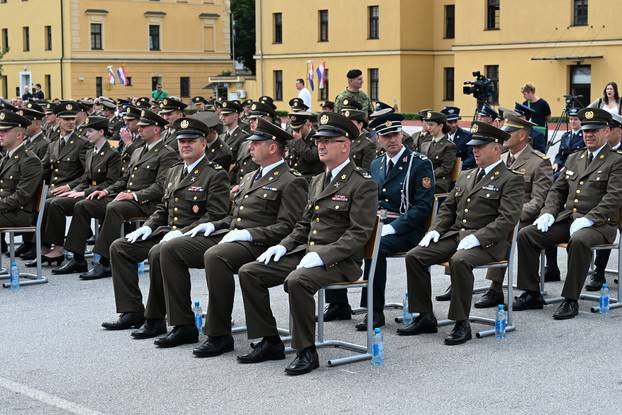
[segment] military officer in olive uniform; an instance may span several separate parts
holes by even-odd
[[[26,148],[34,153],[40,160],[44,157],[50,142],[45,135],[41,127],[44,116],[43,108],[39,105],[33,102],[28,102],[25,107],[19,110],[18,113],[32,122],[26,129],[27,138],[25,141]]]
[[[42,178],[42,164],[35,154],[28,150],[24,144],[26,127],[31,123],[28,119],[4,108],[0,113],[0,142],[4,155],[0,160],[0,227],[31,226],[33,219],[37,201],[37,194]]]
[[[455,143],[448,140],[446,133],[446,116],[442,113],[431,111],[427,111],[424,122],[430,134],[423,141],[419,141],[419,151],[431,160],[434,167],[435,181],[435,193],[445,193],[449,191],[452,183],[451,173],[455,165],[457,148]]]
[[[236,160],[240,145],[249,134],[239,125],[239,115],[242,111],[242,106],[235,101],[224,101],[220,114],[221,119],[226,131],[219,137],[230,147],[233,159]],[[228,164],[227,166],[222,166],[229,171],[230,166]]]
[[[254,262],[244,265],[238,273],[245,306],[245,312],[249,338],[262,338],[261,342],[249,353],[238,358],[241,363],[254,363],[272,359],[283,359],[275,320],[271,313],[268,288],[282,284],[288,293],[293,327],[292,347],[297,350],[297,356],[285,370],[288,375],[300,375],[311,371],[319,366],[318,357],[315,347],[315,306],[314,295],[321,286],[333,283],[351,281],[360,278],[364,249],[373,231],[378,205],[377,185],[368,173],[358,167],[349,159],[350,141],[359,136],[358,129],[350,120],[340,114],[327,112],[319,115],[319,129],[315,136],[321,160],[326,165],[326,171],[314,177],[310,185],[308,201],[301,220],[297,222],[292,233],[266,251]]]
[[[57,140],[60,136],[60,131],[57,118],[54,112],[55,104],[51,102],[47,102],[44,107],[45,120],[44,125],[44,131],[47,139],[51,142]]]
[[[567,319],[575,317],[578,313],[578,300],[592,260],[591,246],[613,243],[616,237],[619,218],[619,211],[622,204],[622,155],[610,149],[607,143],[611,114],[605,110],[593,108],[584,108],[577,114],[581,122],[586,149],[573,153],[568,157],[563,173],[557,180],[548,194],[543,208],[534,225],[523,228],[518,234],[518,287],[526,291],[514,302],[514,310],[537,309],[543,308],[543,301],[539,289],[538,276],[539,256],[542,249],[562,243],[568,243],[568,263],[566,279],[562,293],[564,300],[553,315],[554,319]]]
[[[206,137],[207,142],[206,153],[209,160],[219,165],[227,171],[232,162],[232,153],[231,149],[223,140],[219,135],[219,132],[222,131],[222,122],[219,116],[212,112],[202,112],[198,113],[195,113],[192,117],[202,122],[208,126],[209,131]]]
[[[204,97],[200,96],[196,96],[191,99],[193,105],[197,112],[201,112],[206,111],[206,105],[208,102]]]
[[[54,245],[60,248],[64,247],[73,253],[73,258],[58,268],[51,270],[55,274],[67,274],[75,272],[87,272],[87,265],[84,255],[84,243],[76,246],[65,247],[65,238],[66,216],[73,216],[74,208],[77,203],[97,190],[102,190],[119,179],[121,165],[120,154],[111,147],[107,140],[110,133],[108,117],[89,116],[81,127],[81,131],[93,146],[86,154],[86,167],[80,183],[70,190],[46,201],[46,220],[43,226],[42,241],[47,245]],[[90,232],[90,223],[86,224],[79,220],[71,222],[69,234],[75,233],[75,226],[85,226],[79,232]]]
[[[187,105],[179,100],[168,97],[163,99],[159,106],[160,110],[159,115],[169,123],[163,132],[161,137],[165,145],[177,152],[178,151],[174,127],[173,126],[176,120],[184,116],[184,110]]]
[[[138,122],[141,116],[141,109],[131,106],[127,106],[123,118],[127,128],[119,133],[123,144],[121,151],[121,175],[123,176],[127,170],[130,162],[132,154],[136,149],[141,147],[144,143],[138,131]]]
[[[287,143],[287,154],[286,158],[290,167],[300,172],[309,182],[315,174],[316,175],[323,171],[324,165],[320,160],[316,144],[313,138],[315,131],[313,128],[313,121],[316,117],[315,113],[307,112],[297,112],[295,113],[289,113],[293,139]]]
[[[142,110],[139,122],[140,132],[145,144],[133,152],[127,172],[116,181],[102,190],[95,191],[86,198],[75,205],[72,222],[82,223],[71,228],[66,241],[66,247],[74,252],[82,250],[90,234],[89,224],[92,217],[103,220],[93,251],[101,256],[100,262],[87,273],[81,274],[80,278],[85,280],[103,278],[111,276],[109,262],[109,248],[113,241],[120,237],[121,225],[126,221],[133,218],[148,217],[154,212],[163,195],[165,178],[170,167],[178,161],[177,152],[165,145],[161,137],[161,130],[166,123],[163,118],[148,110]],[[75,233],[70,232],[75,228]]]
[[[171,347],[183,344],[188,335],[194,339],[196,331],[190,298],[190,279],[189,268],[204,268],[209,292],[206,327],[208,340],[192,352],[199,357],[209,357],[218,355],[233,349],[233,339],[231,335],[231,318],[234,296],[234,275],[240,266],[253,261],[268,247],[277,243],[289,233],[302,214],[307,194],[307,183],[301,175],[287,166],[282,157],[287,140],[291,139],[290,135],[270,122],[260,118],[253,135],[248,138],[254,162],[261,167],[257,170],[246,174],[235,193],[231,214],[220,220],[214,220],[198,225],[183,237],[166,243],[161,249],[160,262],[165,288],[169,321],[174,328],[167,336],[157,340],[156,344],[161,347]]]
[[[431,298],[430,265],[448,261],[453,290],[448,318],[456,322],[451,334],[444,340],[447,345],[461,344],[471,339],[471,332],[469,320],[474,279],[473,268],[479,265],[506,259],[510,245],[509,238],[520,217],[524,191],[524,179],[507,168],[501,159],[502,143],[510,138],[510,134],[482,122],[474,122],[471,129],[472,139],[468,144],[474,146],[473,151],[478,168],[462,172],[449,196],[441,206],[431,229],[423,238],[417,247],[407,253],[406,260],[409,310],[414,313],[421,313],[410,325],[396,332],[400,335],[414,335],[437,332],[437,322],[433,312]]]
[[[110,248],[114,291],[117,312],[122,315],[115,321],[101,324],[105,329],[116,330],[140,327],[145,320],[144,327],[131,333],[135,339],[151,338],[166,332],[165,317],[166,313],[161,258],[161,249],[170,241],[183,236],[183,232],[187,231],[199,224],[218,220],[226,216],[229,206],[229,179],[225,170],[219,165],[209,161],[205,152],[207,143],[205,138],[211,128],[195,118],[181,118],[176,121],[174,125],[182,162],[169,169],[164,182],[164,194],[156,210],[151,214],[142,227],[113,242]],[[148,258],[150,267],[150,283],[148,305],[145,311],[143,306],[136,264]],[[195,342],[199,339],[196,327],[187,342]]]
[[[350,119],[357,127],[359,131],[359,135],[351,144],[351,152],[350,156],[357,166],[369,171],[372,160],[376,157],[376,145],[368,138],[366,129],[367,125],[367,115],[364,111],[358,110],[347,109],[340,112],[346,117]]]
[[[417,245],[425,233],[427,221],[432,211],[434,196],[434,178],[432,164],[426,156],[413,152],[402,144],[401,130],[404,116],[394,112],[375,118],[369,126],[376,132],[379,142],[385,149],[385,154],[372,162],[370,173],[378,187],[379,214],[383,221],[382,235],[374,279],[373,326],[378,327],[384,326],[385,322],[384,314],[386,277],[387,269],[386,260],[387,256],[408,251]],[[329,305],[324,315],[326,321],[351,318],[351,309],[348,303],[346,290],[328,290],[326,294],[326,300]],[[356,324],[356,329],[364,332],[367,328],[368,314],[362,321]],[[361,297],[361,307],[367,307],[367,296],[365,288]],[[369,272],[369,264],[366,264],[366,272]]]
[[[504,114],[504,124],[502,130],[511,134],[510,138],[504,142],[503,148],[508,151],[502,154],[502,159],[509,169],[524,178],[524,194],[519,226],[521,228],[531,225],[538,215],[544,204],[547,194],[550,190],[553,182],[553,176],[551,164],[548,156],[532,148],[529,142],[529,130],[536,124],[510,114]],[[488,291],[473,305],[477,308],[496,307],[504,302],[502,286],[506,271],[502,268],[493,268],[488,270],[486,278],[492,281]]]

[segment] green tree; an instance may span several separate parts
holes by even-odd
[[[232,33],[234,37],[235,55],[236,60],[243,63],[254,75],[255,71],[255,61],[253,57],[255,53],[255,0],[231,0],[231,9],[233,22],[232,27]]]

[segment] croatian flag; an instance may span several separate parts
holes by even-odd
[[[115,83],[115,79],[114,72],[112,66],[109,66],[107,67],[108,71],[109,83],[112,85],[116,84]]]
[[[126,85],[127,83],[127,79],[125,70],[123,66],[120,66],[117,70],[117,74],[121,85]]]
[[[314,90],[314,67],[313,63],[311,63],[309,68],[308,77],[309,84],[312,91]]]
[[[317,69],[318,81],[318,86],[319,90],[324,88],[326,84],[325,71],[326,67],[325,62],[323,62],[318,65]]]

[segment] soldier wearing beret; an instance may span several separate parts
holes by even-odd
[[[423,238],[417,247],[407,253],[406,260],[409,310],[420,315],[408,326],[396,332],[400,335],[414,335],[437,332],[437,322],[432,309],[430,274],[429,269],[431,265],[448,261],[453,290],[448,318],[456,322],[451,334],[444,340],[447,345],[461,344],[471,339],[471,330],[469,320],[474,279],[473,271],[474,267],[507,258],[510,243],[508,239],[520,217],[524,191],[524,179],[510,170],[501,159],[502,143],[510,138],[510,134],[482,122],[474,122],[471,130],[472,139],[468,144],[473,146],[473,152],[478,168],[462,172],[449,196],[442,205],[430,230]]]
[[[260,166],[257,170],[246,174],[234,195],[233,208],[229,215],[219,220],[210,220],[196,226],[182,237],[168,242],[161,248],[160,261],[165,288],[169,321],[174,328],[168,335],[157,340],[158,347],[172,347],[196,339],[196,330],[190,299],[190,276],[188,268],[204,268],[209,292],[206,327],[207,341],[193,351],[195,356],[212,357],[234,349],[231,334],[231,318],[234,296],[234,275],[242,265],[252,262],[270,246],[278,242],[289,233],[302,214],[307,194],[307,183],[301,175],[287,166],[282,157],[287,142],[292,136],[270,122],[260,118],[253,135],[248,138],[254,162]],[[148,311],[152,307],[151,296],[146,307]]]
[[[370,98],[362,91],[363,81],[363,73],[358,69],[353,69],[348,71],[346,75],[347,79],[347,88],[337,96],[334,106],[335,108],[335,112],[339,113],[342,109],[343,101],[346,99],[350,99],[358,102],[361,106],[361,110],[365,111],[369,114],[373,112],[373,107]]]
[[[89,116],[81,128],[81,133],[85,135],[93,147],[86,153],[86,164],[85,171],[79,183],[68,191],[46,201],[46,216],[43,224],[42,241],[47,246],[54,245],[56,250],[61,253],[60,259],[47,256],[50,260],[62,261],[64,257],[66,217],[73,215],[75,205],[95,191],[100,190],[115,182],[120,176],[121,159],[119,153],[110,146],[106,138],[110,135],[108,118],[97,116]],[[84,245],[79,246],[80,250],[70,245],[72,249],[66,248],[74,254],[72,259],[61,266],[52,270],[53,274],[67,274],[75,272],[87,272],[87,265],[84,255]],[[72,226],[78,226],[78,221],[72,222]],[[86,232],[90,231],[90,224],[87,224]]]
[[[318,356],[315,347],[315,307],[314,294],[324,285],[355,280],[360,277],[364,249],[373,231],[378,203],[377,185],[368,173],[358,167],[349,159],[350,141],[358,137],[358,130],[350,120],[337,113],[326,112],[319,115],[319,129],[315,136],[321,161],[326,165],[326,171],[314,177],[310,185],[308,199],[302,218],[297,222],[292,232],[277,244],[267,249],[257,260],[241,267],[238,273],[245,306],[245,312],[249,338],[262,338],[261,342],[249,353],[238,358],[241,363],[254,363],[276,359],[283,359],[282,346],[270,308],[268,288],[282,284],[288,293],[293,327],[292,347],[297,351],[296,358],[285,370],[288,375],[300,375],[311,371],[319,366]]]
[[[518,234],[518,287],[525,291],[514,303],[514,310],[539,309],[543,308],[543,300],[539,288],[538,277],[539,257],[542,249],[562,243],[567,243],[568,261],[567,273],[562,294],[564,300],[553,315],[554,319],[569,319],[578,315],[578,300],[592,260],[591,247],[602,244],[612,244],[616,237],[619,218],[619,211],[622,204],[622,156],[608,147],[607,138],[610,133],[611,114],[605,110],[594,108],[585,108],[578,113],[584,135],[586,149],[574,153],[569,156],[564,170],[549,192],[540,215],[533,225],[523,228]]]
[[[159,115],[168,122],[167,128],[162,133],[162,139],[166,145],[176,151],[178,151],[175,132],[173,125],[176,120],[184,116],[184,110],[187,105],[179,100],[169,97],[163,99],[159,107],[160,108]]]
[[[324,167],[320,160],[313,136],[316,132],[313,128],[313,120],[317,116],[310,112],[296,112],[294,113],[289,113],[293,139],[289,140],[287,144],[286,159],[290,167],[300,172],[309,182],[314,175],[322,171]]]
[[[127,329],[133,327],[144,326],[131,334],[136,339],[144,339],[166,333],[166,311],[163,284],[163,272],[161,250],[168,242],[180,237],[198,224],[222,219],[227,213],[229,206],[229,179],[227,173],[221,166],[210,161],[206,155],[208,126],[196,118],[184,118],[176,121],[175,127],[180,155],[183,161],[168,169],[164,183],[164,193],[156,209],[145,222],[143,226],[125,236],[114,241],[110,247],[114,293],[117,312],[122,315],[115,321],[101,324],[105,328],[111,330]],[[143,306],[136,264],[149,258],[150,283],[148,305],[145,311]],[[192,338],[187,340],[196,342],[198,335],[195,326]]]
[[[451,182],[451,173],[455,165],[457,148],[455,143],[448,140],[446,133],[448,130],[446,124],[446,116],[442,113],[431,111],[427,111],[424,122],[430,135],[424,139],[419,141],[419,152],[425,155],[431,160],[434,167],[435,180],[435,193],[445,193],[450,190]]]
[[[225,101],[221,110],[220,117],[225,128],[225,131],[221,134],[220,138],[230,147],[233,160],[236,160],[239,148],[244,139],[248,136],[247,132],[243,130],[239,124],[239,118],[242,111],[241,105],[234,101]],[[230,165],[227,165],[223,168],[229,170]]]
[[[34,102],[28,102],[18,113],[29,120],[32,123],[26,127],[26,137],[25,144],[27,149],[30,150],[40,159],[44,157],[50,142],[46,137],[42,129],[42,121],[45,115],[42,107]]]
[[[92,217],[103,221],[93,251],[101,256],[100,262],[88,272],[80,275],[80,278],[86,280],[103,278],[111,276],[109,261],[109,248],[113,241],[120,237],[121,227],[124,222],[133,218],[147,217],[154,212],[163,195],[165,179],[171,165],[178,161],[177,152],[165,145],[161,137],[161,130],[167,122],[160,116],[148,110],[142,110],[138,125],[145,144],[134,151],[127,170],[124,175],[104,189],[95,191],[74,206],[72,222],[64,246],[73,252],[83,252],[87,241],[91,234],[89,225]]]
[[[4,155],[0,160],[0,227],[31,226],[36,208],[37,194],[42,178],[42,164],[35,154],[26,148],[24,141],[26,137],[25,132],[30,122],[27,118],[3,108],[0,112],[0,142]]]
[[[457,152],[457,157],[460,157],[462,161],[462,170],[467,170],[475,167],[475,163],[472,151],[472,147],[466,144],[471,138],[470,132],[459,127],[458,122],[461,119],[460,114],[460,108],[450,106],[446,106],[440,111],[446,115],[446,122],[448,129],[447,136],[448,140],[456,144]]]
[[[426,156],[412,151],[403,145],[401,132],[403,115],[393,112],[389,112],[374,119],[369,125],[377,134],[378,140],[385,150],[385,154],[372,162],[370,173],[378,187],[379,214],[383,221],[382,234],[374,278],[373,327],[384,327],[385,321],[384,313],[386,277],[386,257],[397,253],[408,251],[417,245],[426,231],[425,227],[432,208],[434,197],[434,177],[432,164]],[[326,300],[329,305],[323,317],[326,321],[351,318],[351,309],[348,303],[346,290],[328,290],[326,294]],[[367,316],[354,327],[361,331],[366,331],[369,312]],[[361,297],[361,307],[367,307],[367,297],[365,289]]]
[[[218,164],[226,170],[228,170],[232,163],[232,152],[230,148],[219,135],[222,130],[222,122],[220,116],[212,112],[202,112],[200,113],[195,113],[192,118],[198,119],[205,124],[208,128],[206,132],[206,138],[207,144],[206,153],[209,160],[214,163]],[[180,120],[176,120],[174,127],[179,125]]]
[[[342,110],[342,114],[354,123],[359,131],[359,135],[351,144],[351,151],[350,156],[351,158],[357,166],[362,168],[368,172],[372,161],[376,156],[376,145],[368,138],[366,129],[367,125],[367,115],[364,111],[352,109],[346,109]]]

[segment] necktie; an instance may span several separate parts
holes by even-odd
[[[587,165],[588,163],[588,165],[592,162],[593,158],[594,158],[593,153],[589,152],[588,159]]]
[[[389,160],[387,171],[387,175],[391,172],[394,166],[394,164],[393,160]]]
[[[66,142],[65,138],[61,138],[59,144],[59,149],[62,150],[66,144]]]
[[[187,175],[188,174],[187,167],[184,167],[182,171],[181,178],[182,181]]]
[[[485,171],[484,169],[480,169],[476,177],[476,182],[474,183],[478,183],[485,175]]]
[[[262,170],[260,167],[260,170],[259,168],[253,178],[253,183],[261,179],[262,175]]]
[[[323,190],[327,187],[328,187],[332,179],[332,173],[329,171],[326,172],[324,183],[323,186]]]
[[[515,160],[514,156],[510,153],[509,155],[508,162],[508,166],[512,166],[514,164]]]

